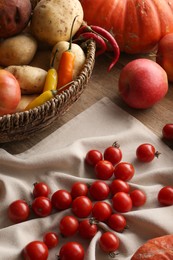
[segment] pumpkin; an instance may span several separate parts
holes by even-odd
[[[173,32],[173,0],[105,0],[80,0],[84,11],[84,19],[88,25],[97,25],[103,27],[113,35],[119,45],[121,51],[124,52],[133,54],[138,53],[145,53],[149,52],[154,49],[158,42],[164,35],[168,33]]]
[[[173,235],[164,235],[166,236],[162,236],[154,238],[149,240],[138,249],[132,257],[131,260],[169,260],[173,259]]]

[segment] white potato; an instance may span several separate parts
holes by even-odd
[[[28,66],[30,65],[17,66],[13,65],[15,66],[9,66],[5,68],[7,70],[13,74],[16,78],[18,81],[20,85],[22,95],[23,94],[40,94],[42,91],[44,86],[47,73],[47,71],[43,69],[36,67]]]
[[[70,33],[72,25],[73,19],[77,16],[74,24],[73,31],[73,36],[80,27],[83,21],[83,9],[79,0],[41,0],[36,6],[33,11],[33,14],[31,18],[31,30],[32,32],[38,40],[45,42],[51,45],[51,46],[55,45],[59,41],[63,40],[68,41],[70,37]]]
[[[24,111],[24,110],[28,104],[32,101],[37,97],[38,97],[38,93],[37,95],[35,94],[31,95],[21,95],[21,99],[16,109],[16,112],[20,112]]]
[[[35,38],[29,34],[23,33],[21,33],[21,34],[8,38],[0,42],[0,63],[2,66],[19,65],[26,65],[30,63],[34,56],[36,52],[38,47],[37,42]]]
[[[71,50],[75,55],[74,68],[73,75],[73,79],[75,79],[80,73],[85,63],[86,58],[83,50],[78,44],[72,43]],[[56,50],[58,50],[54,61],[54,65],[53,65],[56,70],[58,70],[58,68],[62,53],[68,49],[69,47],[69,42],[65,41],[59,41],[53,48],[51,58],[51,62],[52,64],[52,60],[55,54]]]

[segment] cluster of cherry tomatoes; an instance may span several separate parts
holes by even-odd
[[[89,185],[84,182],[75,182],[72,186],[70,192],[64,189],[60,189],[51,194],[51,189],[46,183],[42,182],[34,184],[33,193],[33,200],[30,206],[25,200],[17,200],[11,203],[8,208],[8,214],[10,219],[15,223],[19,223],[28,219],[31,211],[38,217],[45,217],[51,214],[53,210],[58,212],[67,209],[71,209],[71,214],[65,216],[60,219],[58,228],[60,234],[64,237],[71,237],[78,233],[83,239],[92,239],[100,228],[104,228],[99,224],[102,222],[106,223],[113,232],[103,230],[102,234],[99,240],[99,246],[105,252],[113,254],[119,248],[120,242],[116,232],[123,232],[127,225],[126,217],[122,213],[128,212],[134,207],[141,207],[146,203],[147,197],[144,191],[137,189],[132,190],[128,181],[131,180],[135,173],[135,168],[130,162],[122,162],[122,152],[116,141],[112,146],[107,147],[103,153],[98,150],[92,150],[88,151],[85,157],[85,162],[95,173],[96,179]],[[43,235],[43,241],[33,241],[26,245],[22,252],[25,260],[38,260],[46,260],[50,249],[58,245],[60,236],[56,233],[50,231]],[[58,254],[58,260],[83,260],[85,253],[82,244],[75,241],[71,241],[62,246]],[[151,162],[154,158],[159,156],[159,152],[155,150],[153,145],[144,143],[137,147],[136,152],[136,156],[138,160],[144,163]],[[158,201],[163,205],[173,205],[173,187],[169,186],[165,186],[158,192]],[[107,181],[109,179],[109,185]]]

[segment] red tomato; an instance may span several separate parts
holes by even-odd
[[[50,199],[46,197],[42,196],[35,198],[32,203],[32,209],[35,214],[40,217],[45,217],[49,215],[50,215],[52,209],[52,205]]]
[[[48,248],[44,242],[40,241],[33,241],[28,244],[27,244],[23,250],[23,254],[24,260],[47,260],[48,258]]]
[[[79,224],[79,234],[82,238],[87,239],[92,239],[94,237],[98,230],[97,225],[92,223],[90,220],[91,219],[86,219],[82,221]]]
[[[73,199],[79,196],[87,196],[88,192],[88,188],[87,184],[81,182],[77,182],[73,184],[71,190],[71,195]]]
[[[83,260],[84,258],[85,252],[83,246],[79,243],[78,242],[74,242],[72,241],[73,242],[68,242],[61,247],[59,254],[58,259],[63,260]]]
[[[38,182],[40,183],[34,183],[33,194],[34,198],[41,196],[48,197],[50,193],[50,189],[48,185],[47,184],[43,182]]]
[[[90,199],[86,196],[80,196],[76,198],[75,198],[72,203],[72,211],[76,216],[80,218],[84,218],[89,216],[92,210],[92,203]]]
[[[173,186],[166,186],[162,188],[161,188],[158,194],[158,200],[160,204],[166,206],[173,205]]]
[[[116,179],[120,179],[124,181],[128,181],[131,180],[134,175],[135,170],[133,165],[131,163],[125,162],[120,162],[120,163],[116,165],[114,171],[114,175]]]
[[[120,179],[116,179],[112,181],[110,185],[110,190],[112,195],[113,195],[118,192],[123,191],[121,192],[129,193],[130,187],[128,183]]]
[[[9,205],[8,210],[8,215],[11,221],[15,223],[17,223],[22,222],[28,219],[30,213],[30,209],[28,203],[27,205],[26,201],[22,200],[18,200],[14,201]]]
[[[86,163],[92,166],[95,166],[101,159],[102,161],[102,157],[103,157],[101,152],[97,150],[90,150],[86,155],[85,159]]]
[[[110,205],[111,204],[106,203],[108,202],[101,201],[99,201],[95,203],[92,210],[92,215],[96,220],[101,221],[105,221],[109,218],[112,213],[112,209]]]
[[[70,206],[72,202],[72,197],[70,193],[67,191],[62,189],[60,190],[56,190],[58,191],[54,192],[51,198],[52,205],[55,209],[60,210],[64,210],[70,207]]]
[[[63,236],[68,237],[73,236],[78,230],[79,226],[79,222],[77,218],[76,217],[67,215],[68,216],[64,216],[61,220],[59,226],[60,231]]]
[[[132,208],[132,202],[131,198],[128,193],[123,192],[119,192],[115,194],[112,199],[113,206],[114,210],[116,210],[118,212],[124,213],[130,211]]]
[[[160,153],[157,151],[156,151],[154,146],[148,143],[144,143],[139,146],[138,147],[136,150],[136,155],[139,161],[144,162],[151,162],[154,158],[159,156]]]
[[[104,233],[103,233],[100,238],[99,241],[99,245],[100,247],[103,251],[108,253],[116,251],[119,247],[119,238],[113,233],[108,231]]]
[[[96,200],[102,200],[106,199],[109,195],[110,190],[109,186],[106,182],[99,180],[98,181],[94,181],[91,185],[89,189],[90,194],[93,199]]]
[[[173,138],[173,124],[169,123],[170,124],[167,124],[163,127],[162,132],[162,134],[165,139],[172,140]]]
[[[47,245],[48,249],[50,249],[56,247],[58,245],[59,241],[58,235],[54,232],[48,232],[44,234],[43,238],[43,242]]]
[[[117,143],[116,141],[113,145],[105,149],[104,154],[104,159],[111,162],[114,165],[120,162],[122,158],[122,152]]]
[[[142,190],[136,189],[137,190],[132,190],[134,191],[130,192],[130,196],[132,201],[132,203],[134,207],[138,207],[143,206],[146,202],[146,195]]]
[[[98,162],[95,166],[96,177],[99,179],[106,180],[107,180],[112,177],[114,169],[114,168],[111,162],[110,162],[106,160],[102,160]]]
[[[115,231],[118,232],[122,232],[125,228],[127,224],[125,217],[123,215],[116,213],[113,214],[109,217],[107,222],[109,227]]]
[[[7,114],[10,114],[16,112],[16,109],[21,99],[21,93],[20,86],[17,80],[13,75],[13,74],[5,70],[1,69],[0,72],[0,116]]]

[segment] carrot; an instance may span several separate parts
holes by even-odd
[[[73,26],[75,21],[77,17],[78,16],[76,16],[73,21],[71,29],[70,36],[69,48],[64,52],[62,54],[59,65],[58,70],[58,82],[57,89],[58,89],[72,81],[73,81],[73,74],[74,66],[75,56],[73,52],[71,51],[72,43],[72,38]],[[65,90],[64,88],[63,90]]]

